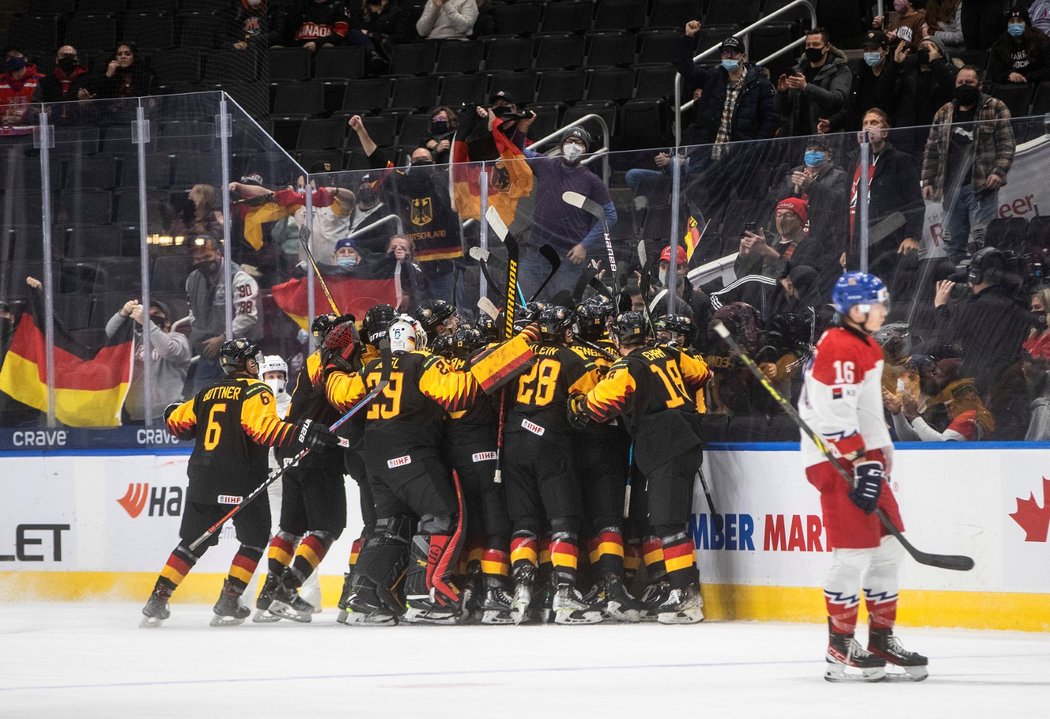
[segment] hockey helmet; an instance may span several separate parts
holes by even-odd
[[[441,299],[430,299],[422,302],[418,307],[416,312],[417,318],[424,328],[430,334],[436,334],[439,327],[444,324],[447,320],[455,315],[456,309],[453,305],[446,301]]]
[[[908,324],[898,322],[885,325],[873,334],[873,338],[882,348],[886,359],[892,364],[897,364],[905,361],[912,353],[912,340]]]
[[[450,335],[445,335],[449,344],[452,356],[465,360],[469,359],[473,352],[484,345],[484,340],[480,331],[472,327],[466,326],[460,326]]]
[[[576,309],[577,321],[574,332],[589,341],[595,341],[604,337],[607,331],[608,321],[614,314],[614,308],[612,302],[606,298],[595,296],[580,303]]]
[[[526,304],[524,308],[518,309],[514,318],[513,331],[518,334],[530,323],[537,321],[542,311],[547,307],[547,303],[534,301]],[[499,321],[505,321],[505,314],[501,312]]]
[[[476,322],[475,327],[479,332],[484,343],[495,342],[499,339],[500,333],[495,319],[486,314],[481,313]]]
[[[395,309],[388,304],[376,304],[366,311],[362,325],[365,341],[374,346],[387,336],[387,330],[391,323],[397,319],[398,315]]]
[[[311,326],[311,330],[317,344],[321,344],[328,333],[338,320],[338,315],[331,313],[319,315],[315,318]]]
[[[685,315],[677,314],[666,314],[653,321],[654,329],[658,334],[662,332],[668,333],[670,341],[680,346],[688,346],[692,344],[697,334],[697,329],[691,318]]]
[[[835,284],[832,294],[832,304],[840,314],[846,314],[854,306],[859,306],[863,312],[868,312],[872,304],[881,303],[889,305],[889,293],[883,281],[871,273],[855,272],[849,272],[843,274]]]
[[[427,335],[421,324],[414,318],[406,314],[400,314],[388,327],[387,334],[392,352],[407,352],[425,349],[427,345]]]
[[[643,312],[629,311],[620,314],[615,318],[610,327],[610,333],[620,344],[633,345],[645,343],[649,336],[649,325]]]
[[[260,376],[264,376],[267,372],[282,372],[287,380],[288,372],[288,366],[286,361],[278,355],[268,355],[263,357],[260,363],[259,372]]]
[[[436,335],[431,343],[430,351],[433,353],[449,359],[453,357],[452,348],[452,335],[448,334]]]
[[[232,340],[228,340],[221,345],[219,353],[219,364],[225,375],[230,376],[236,373],[246,373],[252,376],[258,376],[258,369],[262,362],[262,356],[257,344],[245,338],[240,338]],[[250,359],[256,361],[256,372],[249,372],[247,363]]]
[[[544,308],[539,314],[535,321],[539,324],[541,339],[548,342],[565,342],[565,332],[572,329],[575,321],[575,313],[569,308],[556,305],[551,305]]]

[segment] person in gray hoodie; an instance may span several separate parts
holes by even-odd
[[[832,45],[827,31],[818,27],[806,33],[804,56],[789,74],[781,74],[777,81],[776,105],[781,119],[781,128],[784,134],[791,136],[802,136],[830,132],[833,128],[842,126],[848,113],[848,101],[851,93],[852,77],[845,54]]]

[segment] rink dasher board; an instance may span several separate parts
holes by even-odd
[[[1050,544],[1046,541],[1050,514],[1050,445],[953,443],[935,446],[904,444],[895,451],[891,485],[897,496],[910,541],[924,551],[971,555],[977,563],[972,572],[949,572],[906,562],[902,578],[900,619],[903,624],[1050,631]],[[0,453],[0,600],[24,599],[142,598],[176,542],[185,499],[187,454],[183,448]],[[698,482],[690,522],[704,589],[706,615],[713,619],[820,621],[825,612],[820,587],[831,558],[820,516],[819,495],[805,480],[796,444],[716,445],[706,453],[703,467],[723,523],[719,534]],[[179,589],[178,601],[212,602],[238,543],[227,527],[217,547],[209,551]],[[325,604],[335,604],[352,541],[361,526],[356,483],[347,479],[349,526],[320,567]]]

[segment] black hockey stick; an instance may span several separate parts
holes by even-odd
[[[613,277],[613,283],[616,296],[620,296],[620,285],[618,269],[615,257],[615,253],[612,245],[608,223],[603,206],[578,192],[567,191],[562,194],[562,199],[568,204],[578,208],[591,215],[601,223],[603,230],[603,236],[608,255],[609,267]]]
[[[298,453],[285,465],[272,474],[220,519],[189,545],[188,549],[192,552],[213,535],[229,520],[242,510],[262,493],[288,470],[296,465],[312,451],[308,447]],[[391,366],[389,344],[388,340],[384,339],[381,343],[382,360],[381,375],[380,379],[376,386],[363,397],[332,425],[328,429],[333,432],[355,415],[385,390],[389,383]]]
[[[701,466],[697,468],[696,477],[699,480],[711,513],[716,531],[720,533],[723,531],[723,519],[717,510],[712,495]]]
[[[539,249],[540,254],[547,260],[551,267],[550,273],[548,275],[528,301],[533,303],[554,277],[561,265],[561,259],[555,250],[548,244],[544,244]]]
[[[471,247],[469,251],[470,257],[478,261],[482,272],[487,282],[491,286],[498,296],[503,297],[506,293],[502,284],[496,282],[490,272],[489,263],[496,259],[489,251],[479,247]]]
[[[649,307],[649,292],[651,288],[651,278],[653,269],[658,261],[658,255],[650,259],[648,264],[643,267],[640,285],[643,303],[643,312],[651,333],[655,338],[656,332],[653,324]]]
[[[722,323],[717,323],[713,328],[725,341],[734,355],[738,357],[801,430],[816,446],[821,453],[851,487],[854,479],[834,456],[830,447],[819,434],[812,429],[800,416],[790,402],[777,391],[747,353],[746,354]],[[875,513],[888,533],[895,537],[905,549],[918,563],[939,568],[958,571],[968,571],[974,567],[974,560],[970,557],[962,555],[942,555],[923,552],[914,547],[892,523],[880,508],[876,508]]]
[[[519,252],[518,244],[514,238],[508,234],[503,238],[508,254],[508,261],[507,265],[508,277],[505,300],[505,324],[503,330],[503,337],[505,341],[510,340],[514,333],[514,320],[516,312],[515,291],[517,287],[517,275]],[[493,483],[498,484],[502,482],[501,464],[506,414],[506,386],[500,391],[496,457],[496,468],[494,474]]]

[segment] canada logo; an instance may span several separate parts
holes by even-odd
[[[1046,542],[1048,537],[1048,529],[1050,529],[1050,479],[1043,477],[1043,503],[1041,507],[1032,492],[1027,499],[1016,498],[1017,511],[1009,515],[1025,532],[1025,542]]]

